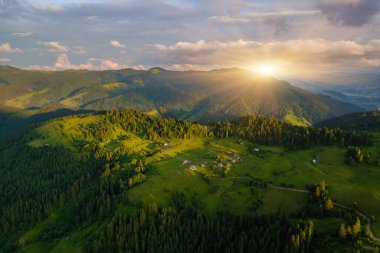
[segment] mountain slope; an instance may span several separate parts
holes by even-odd
[[[302,80],[288,80],[293,84],[299,87],[310,91],[327,95],[335,99],[345,102],[357,105],[368,110],[377,110],[380,106],[380,75],[376,73],[357,73],[353,74],[349,73],[335,73],[322,76],[320,81],[319,79],[306,81]]]
[[[292,118],[299,119],[299,122],[316,122],[343,114],[360,111],[359,107],[338,101],[326,96],[313,94],[282,81],[269,77],[255,74],[238,69],[226,69],[203,72],[197,71],[176,72],[157,68],[146,71],[127,69],[115,71],[76,71],[72,70],[55,72],[43,71],[30,71],[22,70],[11,67],[0,67],[0,103],[4,107],[31,110],[37,112],[55,110],[60,108],[100,110],[129,107],[147,111],[156,110],[161,114],[185,119],[205,121],[230,119],[249,114],[258,114],[275,117],[281,119]]]
[[[336,127],[354,129],[359,130],[363,130],[380,131],[380,111],[373,111],[371,112],[364,112],[356,113],[345,115],[327,120],[319,123],[318,126],[325,127]]]

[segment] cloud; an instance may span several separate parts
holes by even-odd
[[[27,66],[25,69],[30,70],[40,70],[51,71],[55,71],[56,69],[52,67],[48,66],[32,65]]]
[[[380,40],[372,40],[366,43],[359,43],[354,41],[346,40],[333,41],[324,39],[307,39],[303,40],[271,41],[266,43],[262,42],[246,40],[240,40],[224,42],[218,41],[212,41],[208,42],[201,40],[193,43],[189,42],[179,42],[173,45],[166,46],[161,44],[153,45],[161,55],[163,61],[173,65],[190,65],[207,67],[212,66],[226,67],[230,66],[245,67],[254,64],[259,64],[264,62],[268,62],[290,66],[297,68],[307,69],[332,67],[333,66],[337,69],[354,66],[358,67],[362,67],[376,64],[380,59]]]
[[[82,55],[86,53],[86,50],[81,46],[73,46],[72,49],[73,53],[80,55]]]
[[[33,3],[33,7],[37,10],[39,10],[45,12],[53,12],[51,13],[63,12],[64,10],[63,6],[61,5],[49,3],[37,4],[39,3]]]
[[[24,52],[20,49],[18,48],[12,48],[10,44],[8,43],[3,43],[5,44],[0,44],[0,52],[5,53],[19,53]]]
[[[317,14],[321,14],[319,10],[287,10],[285,11],[265,12],[253,12],[245,14],[245,16],[254,18],[269,17],[296,17],[309,16],[313,16]]]
[[[267,12],[251,12],[240,14],[240,8],[239,11],[236,11],[231,14],[230,9],[228,16],[212,16],[208,17],[209,20],[220,23],[228,23],[230,24],[245,23],[271,19],[272,20],[276,19],[280,20],[284,20],[284,18],[291,17],[301,17],[312,16],[322,13],[318,10],[289,10],[285,11]]]
[[[241,9],[241,7],[239,6],[234,6],[230,8],[227,10],[227,11],[230,17],[232,17],[236,16],[240,13]]]
[[[115,61],[107,59],[89,58],[87,62],[85,63],[80,64],[76,65],[71,63],[66,53],[61,53],[63,54],[58,55],[56,62],[54,65],[53,69],[60,70],[71,69],[78,70],[82,69],[91,70],[115,70],[127,68],[130,66],[123,64],[121,64]],[[139,68],[137,69],[146,68],[142,65],[139,65],[134,67]]]
[[[22,6],[18,0],[1,0],[0,3],[0,17],[5,17],[11,15],[15,12],[20,11],[18,10],[22,9]]]
[[[12,33],[13,36],[24,37],[28,37],[32,35],[34,33],[30,32],[15,32],[17,33]]]
[[[110,43],[111,46],[118,48],[125,48],[126,46],[118,41],[116,40],[111,40]]]
[[[124,66],[120,65],[116,62],[109,60],[103,60],[102,59],[100,68],[103,69],[109,69],[114,70],[124,68]]]
[[[331,23],[338,26],[361,26],[366,24],[370,22],[373,17],[380,11],[380,0],[317,0],[318,6],[322,13],[328,20]]]
[[[291,26],[286,18],[281,18],[269,17],[264,20],[264,23],[273,26],[275,29],[275,33],[278,35],[289,32],[290,31],[292,27]]]
[[[212,16],[207,18],[210,20],[219,23],[230,24],[247,23],[252,22],[252,20],[247,18],[243,18],[227,16]]]
[[[47,50],[50,52],[67,53],[68,51],[68,49],[64,46],[59,43],[60,42],[55,41],[52,41],[48,42],[38,42],[38,44],[43,45],[50,48]]]
[[[4,58],[0,57],[0,62],[9,62],[12,60],[8,58]]]
[[[76,65],[71,64],[66,53],[63,53],[59,55],[54,66],[57,69],[76,69],[74,70],[82,69],[86,69],[90,70],[94,68],[94,66],[90,63],[88,63]]]

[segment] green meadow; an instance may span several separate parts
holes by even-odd
[[[287,213],[292,213],[300,210],[306,202],[307,198],[306,193],[252,185],[250,178],[262,180],[270,184],[297,189],[303,189],[323,180],[327,181],[329,191],[335,201],[348,206],[353,206],[369,217],[374,217],[373,229],[376,234],[380,235],[380,204],[380,168],[374,165],[358,164],[348,165],[344,163],[345,148],[334,146],[322,146],[300,151],[289,151],[277,146],[255,145],[246,141],[238,141],[234,138],[190,139],[159,139],[151,142],[115,126],[107,139],[99,145],[112,152],[123,146],[138,152],[153,150],[160,146],[161,150],[148,159],[154,169],[148,176],[148,180],[130,189],[127,194],[132,200],[139,201],[154,202],[163,206],[168,205],[172,192],[182,192],[190,197],[196,195],[210,211],[221,210],[226,210],[239,214],[247,213],[252,211],[264,214],[276,213],[280,210]],[[73,150],[77,149],[76,143],[80,142],[84,137],[83,127],[99,120],[99,116],[82,117],[69,117],[53,120],[36,129],[39,137],[29,142],[30,146],[37,147],[47,144],[52,145],[62,145]],[[217,164],[210,154],[225,154],[234,153],[241,159],[232,165],[229,172],[224,175],[217,175],[211,166]],[[364,149],[364,152],[370,152],[374,158],[379,158],[379,135],[375,135],[375,145]],[[253,146],[260,148],[260,154],[251,151]],[[62,242],[56,246],[69,244],[74,237],[66,242]],[[315,159],[316,163],[311,162]]]

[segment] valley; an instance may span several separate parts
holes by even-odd
[[[17,225],[23,218],[12,217],[16,229],[8,242],[14,242],[26,252],[59,252],[63,251],[86,252],[92,249],[91,243],[100,231],[115,218],[152,205],[161,208],[180,205],[186,199],[198,207],[199,211],[210,215],[222,212],[238,216],[269,216],[286,215],[290,217],[290,223],[312,221],[316,236],[311,247],[340,247],[349,250],[359,247],[355,240],[349,240],[340,245],[337,233],[340,224],[351,221],[358,215],[346,207],[351,207],[369,217],[373,233],[379,237],[380,226],[376,218],[380,216],[380,203],[378,183],[380,172],[377,162],[380,158],[380,134],[376,133],[370,137],[372,145],[364,145],[363,152],[372,154],[373,163],[355,163],[349,166],[345,161],[347,147],[334,143],[340,135],[338,131],[330,141],[319,139],[330,134],[325,132],[319,137],[303,137],[312,145],[307,147],[297,141],[298,131],[308,128],[287,125],[275,120],[258,117],[241,118],[236,124],[220,123],[205,126],[199,124],[160,118],[132,110],[122,110],[103,113],[83,114],[52,119],[12,141],[13,145],[2,144],[1,151],[4,167],[9,169],[3,178],[11,180],[13,171],[18,170],[20,162],[28,164],[27,160],[32,159],[35,169],[47,162],[51,163],[56,155],[61,162],[52,178],[61,177],[64,181],[50,180],[49,166],[40,172],[47,179],[53,190],[51,198],[43,192],[44,187],[28,186],[40,193],[35,196],[51,199],[46,206],[39,210],[38,222],[30,223],[29,228]],[[314,205],[310,199],[318,182],[325,182],[335,207],[329,211]],[[20,202],[24,197],[18,194],[11,196],[7,193],[22,191],[30,179],[21,177],[12,189],[0,180],[0,185],[4,190],[0,199],[16,198]],[[376,247],[376,242],[366,237],[367,219],[361,216],[364,245],[366,249]],[[346,141],[367,141],[367,135],[352,135],[343,131]],[[77,226],[66,225],[54,232],[53,227],[68,219],[67,215],[72,216]],[[267,137],[245,135],[243,131],[251,131],[257,127],[269,132],[255,132]],[[327,235],[338,244],[319,245]],[[13,152],[24,152],[20,161],[13,165],[15,157]],[[78,170],[71,165],[83,163],[88,164]],[[29,175],[39,175],[39,171],[27,169]],[[287,129],[282,137],[275,134],[281,129]],[[281,138],[282,145],[276,144],[276,138]],[[8,215],[6,204],[1,212]],[[293,142],[285,142],[292,135]],[[62,170],[61,165],[72,169]],[[101,194],[96,199],[92,194]],[[73,190],[79,196],[71,195]],[[98,183],[101,189],[96,190]],[[36,155],[42,152],[46,155]]]

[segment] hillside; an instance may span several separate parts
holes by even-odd
[[[51,112],[58,109],[87,110],[103,110],[130,107],[145,111],[151,111],[165,116],[205,122],[210,121],[230,119],[246,115],[264,115],[286,120],[295,124],[304,125],[356,111],[361,111],[358,107],[335,100],[327,96],[313,94],[282,81],[237,69],[226,69],[203,72],[191,71],[183,72],[169,71],[157,68],[146,71],[127,69],[115,71],[76,71],[72,70],[55,72],[43,71],[28,71],[10,67],[0,67],[1,92],[0,99],[4,113],[8,110],[29,111],[23,115]]]
[[[380,131],[380,111],[376,110],[378,111],[356,113],[345,115],[327,120],[319,123],[318,126],[325,127],[336,127],[352,129],[361,130]]]
[[[375,73],[341,73],[331,73],[321,76],[316,77],[310,80],[305,80],[289,79],[290,82],[298,87],[317,93],[325,94],[337,100],[353,104],[370,111],[371,110],[377,110],[380,106],[380,75]]]
[[[380,202],[378,190],[379,170],[376,164],[358,163],[353,166],[346,164],[343,160],[346,149],[339,144],[346,133],[331,129],[322,131],[308,127],[295,127],[279,121],[262,117],[244,117],[233,123],[221,123],[209,126],[171,119],[163,119],[133,110],[117,110],[56,118],[7,141],[0,141],[1,176],[0,181],[0,252],[223,252],[330,252],[335,249],[341,252],[354,252],[365,249],[374,249],[377,243],[367,236],[367,217],[380,215]],[[357,223],[357,212],[339,206],[350,206],[355,202],[355,208],[365,213],[355,231],[343,238],[339,238],[337,232],[342,223],[353,227]],[[380,159],[377,153],[380,135],[376,134],[373,138],[374,146],[365,146],[365,152],[373,152],[373,160]],[[377,219],[373,219],[370,229],[379,235],[380,227]],[[312,145],[305,147],[305,141]]]

